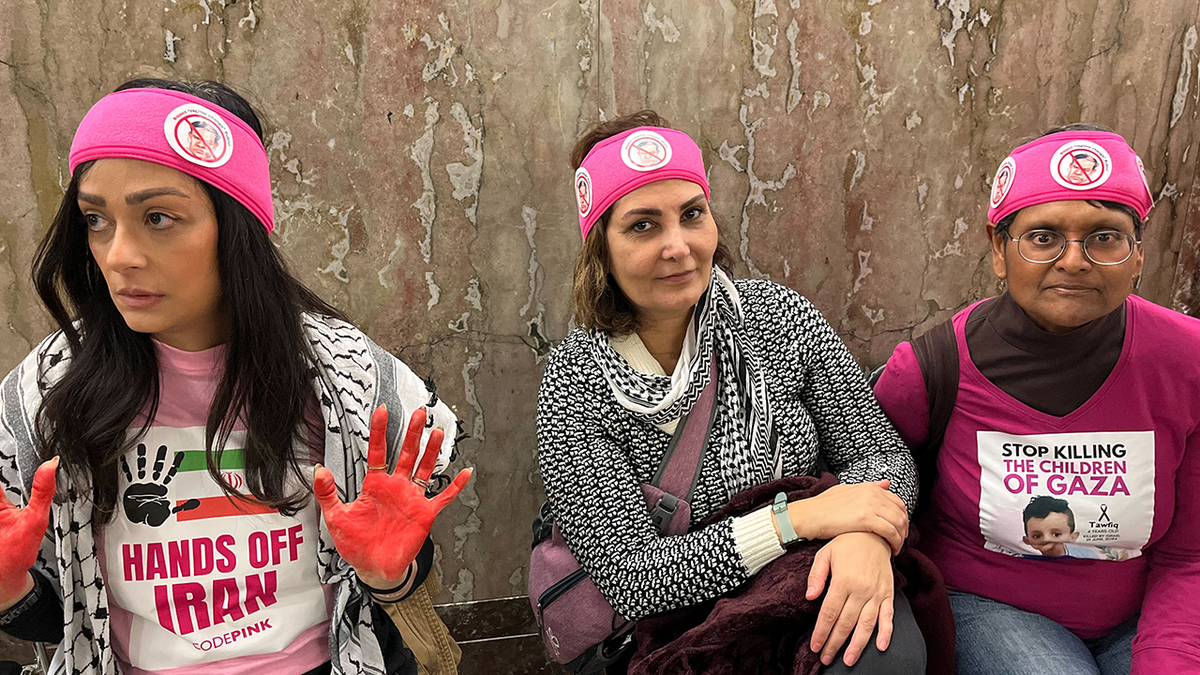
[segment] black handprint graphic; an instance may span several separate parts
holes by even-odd
[[[167,487],[175,476],[184,458],[184,452],[175,452],[173,463],[164,477],[163,472],[167,451],[167,445],[159,445],[150,481],[145,483],[146,473],[146,446],[140,443],[137,447],[137,478],[139,482],[135,482],[126,459],[123,455],[120,463],[126,477],[130,484],[125,491],[123,500],[126,517],[132,522],[146,524],[152,527],[161,526],[170,515],[200,507],[200,502],[196,499],[192,499],[172,509],[167,497]]]

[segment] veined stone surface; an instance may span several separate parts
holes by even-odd
[[[1082,120],[1104,123],[1125,135],[1144,160],[1156,204],[1148,229],[1144,296],[1186,312],[1200,311],[1197,253],[1200,207],[1195,198],[1200,1],[878,0],[603,0],[328,1],[267,0],[0,0],[0,282],[0,370],[7,371],[51,329],[28,281],[32,254],[61,197],[73,130],[91,104],[126,79],[141,76],[223,80],[251,98],[267,122],[278,222],[275,238],[302,279],[423,376],[432,376],[465,423],[459,463],[477,467],[476,479],[434,530],[445,600],[485,599],[525,593],[530,521],[543,495],[535,459],[533,412],[544,356],[568,332],[571,268],[579,243],[567,156],[575,138],[596,120],[651,107],[697,139],[705,154],[721,234],[738,258],[737,274],[768,277],[810,297],[866,366],[882,363],[895,345],[995,289],[983,233],[990,176],[1013,145],[1051,125]]]

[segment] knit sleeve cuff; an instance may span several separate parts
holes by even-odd
[[[785,551],[774,528],[770,507],[765,507],[749,514],[733,518],[732,529],[736,548],[749,574],[753,576],[769,563],[782,555]]]

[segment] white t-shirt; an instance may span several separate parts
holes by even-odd
[[[185,353],[156,343],[160,366],[161,401],[151,430],[124,458],[118,473],[118,501],[114,518],[102,531],[103,570],[110,601],[113,645],[124,672],[187,675],[218,672],[233,675],[301,675],[329,660],[328,636],[332,587],[321,585],[316,554],[319,511],[313,499],[295,517],[226,496],[207,470],[204,421],[220,375],[224,348]],[[218,467],[227,481],[244,492],[244,431],[239,427],[230,436]]]

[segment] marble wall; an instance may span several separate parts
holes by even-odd
[[[651,106],[698,139],[710,170],[715,213],[742,275],[764,276],[793,287],[815,302],[865,365],[881,364],[895,344],[995,289],[983,233],[990,175],[1012,145],[1052,124],[1085,119],[1123,132],[1143,158],[1157,202],[1149,229],[1144,296],[1185,311],[1200,311],[1197,253],[1200,211],[1195,195],[1200,83],[1197,0],[921,0],[398,0],[0,0],[0,371],[8,371],[50,328],[27,279],[33,250],[61,197],[72,131],[91,103],[132,75],[221,79],[247,94],[267,119],[278,223],[275,238],[305,282],[346,311],[379,342],[437,383],[465,422],[462,463],[477,467],[476,479],[440,521],[435,532],[448,601],[524,594],[530,521],[542,497],[534,449],[533,409],[541,368],[550,347],[567,333],[570,269],[579,244],[567,155],[577,135],[595,120]]]

